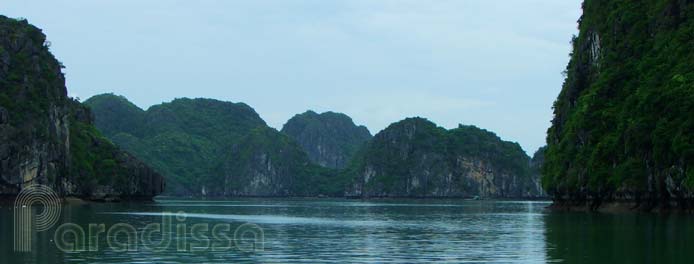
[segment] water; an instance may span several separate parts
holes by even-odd
[[[270,263],[560,263],[690,263],[694,258],[694,215],[550,213],[545,211],[546,202],[434,200],[390,200],[368,201],[308,199],[248,199],[228,201],[201,201],[161,199],[152,204],[76,204],[64,206],[58,225],[73,223],[85,230],[84,252],[66,252],[59,250],[55,238],[57,228],[33,234],[30,253],[13,253],[13,211],[9,205],[0,206],[0,263],[232,263],[247,262]],[[116,227],[131,226],[112,234],[110,241],[105,233],[89,235],[89,224],[103,224],[105,232]],[[172,223],[161,232],[148,232],[147,224],[166,223],[167,219]],[[120,252],[120,245],[136,234],[139,238],[129,243],[132,251]],[[75,242],[74,236],[66,235],[65,242]],[[145,232],[150,243],[142,243]],[[168,246],[155,242],[172,241]],[[212,231],[214,227],[222,228],[220,232]]]

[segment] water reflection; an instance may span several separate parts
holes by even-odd
[[[540,202],[387,200],[375,202],[347,200],[250,200],[204,201],[162,200],[155,204],[90,204],[64,206],[61,223],[74,223],[86,227],[91,223],[103,223],[107,228],[118,223],[126,223],[136,228],[136,232],[142,232],[149,223],[161,223],[164,212],[186,212],[185,224],[189,227],[195,224],[228,224],[234,227],[247,223],[254,223],[262,227],[265,235],[265,251],[252,253],[235,250],[198,252],[190,250],[180,251],[174,246],[160,252],[144,249],[133,252],[117,252],[110,248],[103,237],[97,242],[99,250],[95,252],[64,253],[56,249],[52,232],[34,234],[34,251],[27,254],[12,253],[12,212],[9,206],[0,206],[0,252],[3,257],[2,263],[185,263],[223,263],[248,261],[267,263],[312,263],[316,262],[397,263],[459,262],[534,263],[558,262],[573,263],[685,263],[694,256],[694,251],[688,249],[694,241],[694,220],[689,215],[673,215],[665,216],[630,214],[618,215],[571,213],[548,213],[543,210],[549,204]],[[181,238],[174,236],[174,243],[198,239],[190,232],[184,232]],[[155,240],[173,234],[164,233],[154,236]]]
[[[552,213],[545,216],[548,251],[548,259],[557,260],[563,260],[569,263],[691,263],[694,259],[694,218],[690,215],[685,215],[623,214]]]

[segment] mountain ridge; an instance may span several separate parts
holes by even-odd
[[[353,197],[360,196],[351,185],[355,178],[355,167],[368,151],[368,147],[373,144],[373,138],[365,127],[355,125],[351,118],[341,113],[329,112],[319,114],[310,110],[295,116],[288,121],[281,132],[268,126],[257,114],[252,114],[255,126],[247,126],[238,133],[230,134],[225,127],[234,127],[235,119],[229,119],[227,124],[221,125],[216,118],[211,123],[198,121],[194,124],[183,122],[187,127],[168,125],[164,128],[148,128],[147,131],[155,131],[157,135],[142,139],[133,134],[105,132],[113,137],[114,142],[141,155],[163,155],[156,150],[159,146],[173,145],[167,150],[177,150],[186,155],[164,159],[142,158],[154,163],[155,168],[163,168],[164,175],[171,175],[170,163],[181,164],[179,170],[192,167],[183,163],[193,161],[201,156],[203,160],[214,157],[215,161],[196,171],[187,172],[183,177],[198,180],[185,183],[188,187],[195,186],[176,195],[186,196],[229,197],[246,196],[250,197],[315,196]],[[485,184],[491,192],[485,193],[473,189],[430,195],[444,197],[458,196],[467,197],[481,196],[486,197],[537,197],[536,184],[525,183],[526,178],[531,177],[530,160],[517,143],[503,141],[493,133],[473,126],[460,126],[456,129],[446,130],[425,119],[416,118],[395,122],[389,128],[410,120],[419,120],[436,134],[430,140],[416,146],[418,150],[437,148],[444,151],[439,154],[447,165],[451,163],[449,150],[455,148],[457,157],[461,157],[461,164],[454,166],[456,175],[463,179],[461,170],[467,171],[476,170],[477,179],[465,178],[471,185]],[[149,125],[174,123],[179,125],[181,119],[176,111],[186,111],[185,116],[197,117],[210,115],[209,109],[192,110],[188,107],[170,108],[177,103],[203,102],[226,103],[214,100],[181,98],[174,100],[174,104],[166,103],[150,107],[145,113],[163,111],[166,122],[147,117],[142,118]],[[327,160],[345,162],[342,166],[328,166],[319,162],[320,156],[311,157],[310,148],[335,150],[335,155],[327,155]],[[485,183],[481,181],[494,181],[493,173],[487,173],[482,171],[499,164],[502,168],[515,166],[516,174],[500,170],[497,182]],[[103,105],[99,106],[98,97],[85,103],[94,107],[97,116],[121,116],[120,114],[104,113]],[[234,140],[220,140],[211,147],[208,133],[216,132],[226,134]],[[104,95],[124,105],[112,109],[126,109],[133,107],[122,98],[114,95]],[[413,161],[393,160],[394,166],[408,167]],[[483,148],[490,155],[471,158]],[[515,153],[510,158],[493,153]],[[418,197],[407,193],[394,194],[405,197]],[[249,105],[241,104],[249,112],[255,113]],[[510,181],[522,181],[522,184],[505,183],[506,179]],[[527,188],[523,191],[511,190],[515,188]],[[302,136],[308,144],[302,146]],[[342,149],[346,144],[349,152]],[[378,134],[389,133],[387,129]],[[204,131],[195,127],[206,127]],[[139,115],[140,111],[130,111]],[[477,142],[486,146],[476,146]],[[489,167],[485,163],[496,164]]]
[[[252,108],[245,104],[228,102],[213,99],[201,98],[192,99],[180,98],[162,104],[154,105],[143,111],[118,111],[124,109],[131,109],[134,105],[124,97],[111,94],[101,94],[84,101],[97,114],[97,125],[116,143],[124,147],[151,164],[170,178],[170,193],[181,195],[195,195],[201,193],[203,189],[212,187],[215,170],[222,162],[223,151],[235,143],[252,129],[267,125]],[[115,127],[109,124],[116,124],[128,124]]]
[[[288,135],[298,142],[301,147],[306,151],[311,161],[324,167],[336,169],[343,169],[353,157],[357,150],[366,142],[372,138],[371,134],[365,126],[357,126],[350,117],[344,114],[330,111],[319,114],[313,111],[309,110],[290,118],[282,128],[281,132]]]
[[[530,159],[517,143],[503,141],[491,132],[472,126],[460,126],[455,129],[447,130],[424,118],[417,117],[405,119],[395,123],[377,134],[374,138],[348,168],[346,174],[352,183],[348,190],[349,196],[367,197],[449,197],[518,198],[522,197],[533,198],[542,196],[536,177],[530,170]]]

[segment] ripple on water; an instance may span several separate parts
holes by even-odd
[[[106,221],[107,227],[119,222],[130,223],[140,231],[147,223],[160,222],[162,217],[173,214],[165,212],[187,211],[185,221],[188,227],[198,223],[254,223],[263,228],[265,235],[265,251],[250,254],[235,250],[219,251],[179,251],[173,246],[160,252],[142,250],[135,252],[117,252],[104,247],[98,252],[66,254],[57,263],[234,263],[242,262],[275,263],[445,263],[485,262],[508,263],[546,262],[546,249],[543,203],[472,201],[420,201],[367,202],[355,201],[294,201],[278,200],[208,201],[166,200],[153,205],[113,206],[91,206],[83,215],[90,221]],[[74,220],[85,219],[81,214],[82,207],[71,208]],[[191,239],[192,235],[186,232],[185,239]]]

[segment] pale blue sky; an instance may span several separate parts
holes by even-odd
[[[23,17],[44,30],[52,44],[51,50],[64,64],[70,94],[84,99],[96,94],[110,92],[125,96],[142,108],[179,97],[205,97],[250,104],[273,127],[279,128],[293,115],[307,110],[344,112],[376,133],[391,123],[412,116],[426,117],[444,127],[453,128],[459,123],[476,125],[495,132],[504,139],[519,142],[527,152],[532,153],[543,144],[552,114],[551,106],[561,88],[563,71],[569,58],[571,36],[577,33],[576,22],[581,13],[580,0],[390,0],[310,1],[288,0],[98,0],[1,0],[0,13],[11,17]]]

